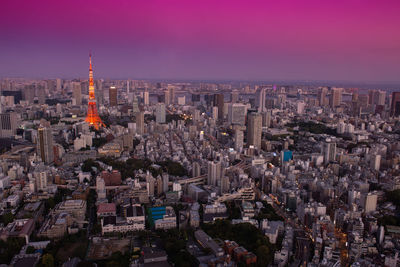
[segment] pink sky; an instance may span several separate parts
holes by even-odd
[[[224,0],[180,1],[143,1],[53,1],[3,0],[0,9],[0,76],[59,77],[87,77],[87,53],[91,49],[94,56],[95,76],[117,78],[239,79],[332,80],[367,81],[400,81],[400,1],[357,0],[281,1],[228,1]]]

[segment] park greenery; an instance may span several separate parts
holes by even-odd
[[[265,236],[261,230],[249,223],[233,224],[228,220],[218,220],[211,224],[206,224],[202,225],[203,230],[210,236],[213,238],[218,238],[222,240],[232,240],[236,242],[241,246],[254,253],[257,257],[257,266],[265,266],[272,262],[276,248],[276,246],[270,243],[268,237]]]
[[[335,136],[337,135],[336,130],[325,125],[325,124],[313,122],[311,121],[307,122],[303,121],[298,121],[300,122],[295,122],[286,124],[286,126],[292,128],[299,127],[299,131],[309,132],[315,134],[326,134],[330,135]]]
[[[9,264],[12,259],[14,255],[18,254],[25,243],[25,239],[21,238],[8,238],[7,241],[0,239],[0,264]]]
[[[105,157],[98,159],[102,162],[108,165],[112,166],[112,168],[121,172],[121,176],[123,180],[129,177],[134,177],[134,173],[139,170],[148,171],[155,177],[156,177],[164,172],[166,172],[171,175],[181,177],[187,175],[187,171],[180,163],[169,160],[164,161],[160,162],[153,162],[148,159],[141,159],[131,158],[126,161],[122,161],[116,160],[110,157]],[[90,163],[87,164],[91,167]]]

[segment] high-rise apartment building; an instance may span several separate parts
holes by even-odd
[[[37,151],[42,161],[48,164],[53,162],[54,160],[53,138],[53,137],[51,128],[45,127],[41,127],[38,129],[37,146]]]
[[[244,134],[242,130],[236,129],[235,132],[234,136],[234,140],[235,150],[239,152],[241,152],[243,148],[244,138]]]
[[[253,146],[259,149],[261,148],[262,127],[262,118],[261,114],[257,113],[252,113],[248,114],[247,137],[247,145],[249,146]]]
[[[218,120],[221,120],[221,122],[224,118],[224,95],[221,93],[219,94],[214,95],[214,105],[218,107]]]

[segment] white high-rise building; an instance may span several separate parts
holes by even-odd
[[[207,166],[208,166],[207,184],[210,185],[216,186],[221,177],[221,162],[213,161],[209,161]]]
[[[242,130],[236,129],[235,131],[234,140],[235,150],[239,152],[241,152],[243,148],[244,140],[243,142],[244,136],[244,134]]]
[[[144,91],[143,95],[143,99],[144,105],[149,105],[149,92],[148,91]]]
[[[327,138],[325,143],[324,144],[323,149],[324,159],[324,163],[327,164],[333,161],[335,161],[336,157],[336,143],[334,142],[329,138]]]
[[[156,106],[156,122],[159,123],[165,123],[166,121],[165,104],[163,103],[158,103]]]
[[[258,94],[258,112],[261,113],[265,111],[266,111],[265,102],[266,104],[266,88],[260,88]]]

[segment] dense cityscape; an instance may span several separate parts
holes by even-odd
[[[193,82],[95,79],[96,61],[90,58],[88,79],[62,80],[1,79],[1,113],[0,206],[1,210],[0,239],[1,244],[0,263],[12,266],[283,266],[398,266],[400,222],[400,173],[399,169],[400,151],[400,92],[389,92],[377,89],[343,88],[319,85],[295,85],[236,82]]]

